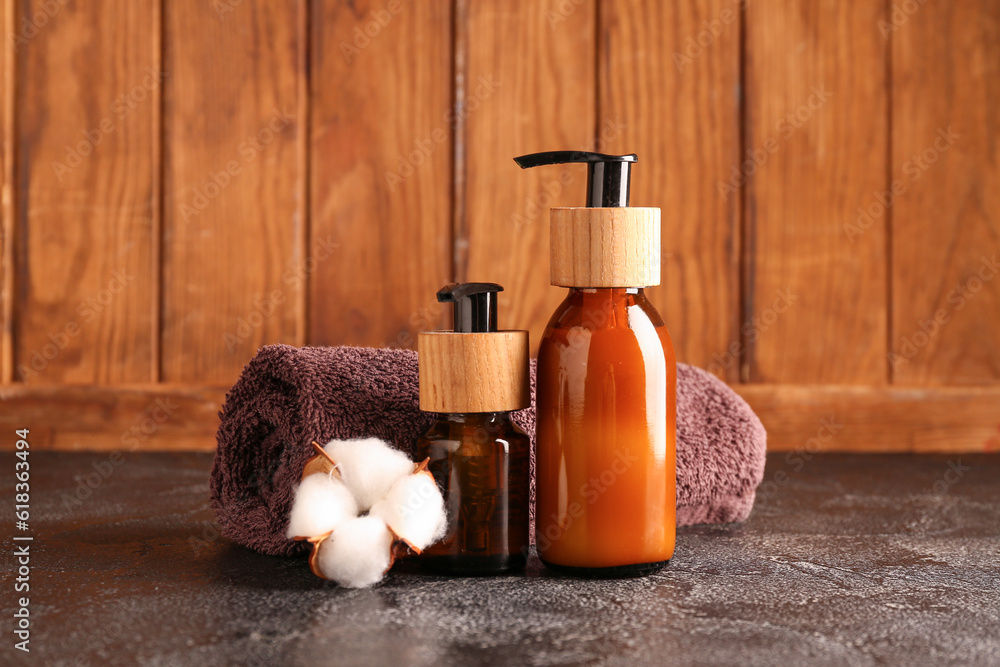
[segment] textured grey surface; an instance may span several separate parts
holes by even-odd
[[[208,504],[209,454],[128,454],[88,496],[74,503],[80,485],[109,455],[33,452],[32,459],[31,663],[43,664],[390,664],[394,665],[509,664],[1000,664],[1000,456],[817,455],[804,461],[771,454],[761,497],[746,524],[681,529],[675,558],[664,572],[644,579],[609,581],[574,580],[552,576],[533,559],[525,574],[491,579],[455,579],[423,575],[409,564],[396,569],[375,589],[345,591],[311,576],[304,560],[259,556],[215,535]],[[3,616],[9,629],[16,597],[5,573]],[[21,663],[8,628],[0,662]],[[12,474],[3,477],[3,498],[13,498]],[[4,468],[14,470],[12,454],[3,454]],[[6,549],[6,574],[12,571],[11,549]]]

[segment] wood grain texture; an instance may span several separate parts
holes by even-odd
[[[742,385],[735,388],[758,414],[767,429],[769,451],[942,452],[1000,452],[1000,387],[889,388],[885,387]],[[148,385],[128,387],[18,386],[0,387],[0,427],[9,432],[16,428],[31,428],[33,448],[71,450],[85,449],[214,450],[219,410],[224,399],[225,388],[196,385]],[[0,441],[0,449],[12,449],[13,440]]]
[[[460,414],[511,411],[527,408],[531,402],[528,344],[528,332],[523,330],[482,333],[426,332],[418,334],[419,368],[419,397],[420,409],[426,412]]]
[[[768,431],[768,450],[832,451],[980,452],[1000,452],[1000,387],[950,387],[915,389],[881,387],[825,386],[738,385],[734,387],[757,413]]]
[[[312,579],[305,559],[265,556],[224,537],[208,496],[212,456],[173,452],[158,454],[32,452],[30,532],[21,534],[10,521],[5,557],[8,590],[21,577],[30,580],[30,615],[45,618],[32,627],[31,664],[40,666],[117,663],[218,665],[307,664],[333,660],[403,667],[411,664],[492,665],[608,665],[691,664],[770,665],[828,664],[909,665],[928,663],[927,655],[946,655],[952,664],[989,666],[1000,653],[997,538],[1000,533],[1000,458],[981,455],[932,457],[820,455],[801,467],[789,466],[779,453],[767,457],[766,477],[747,522],[682,528],[676,560],[657,576],[591,582],[553,574],[532,556],[524,572],[496,577],[447,578],[428,575],[420,562],[399,563],[377,588],[349,591]],[[242,472],[246,493],[230,492],[227,508],[273,503],[289,477],[251,476],[267,464],[254,461]],[[0,475],[0,498],[15,498],[16,476]],[[29,559],[19,555],[15,535],[30,535]],[[17,458],[0,455],[0,468],[13,472]],[[6,609],[15,614],[19,596],[10,590]],[[22,559],[31,564],[30,578],[16,573]],[[442,663],[416,657],[447,654]]]
[[[303,110],[299,108],[301,87],[305,85],[300,28],[304,0],[282,4],[253,0],[240,3],[206,3],[195,0],[171,0],[166,3],[165,38],[166,71],[164,118],[164,205],[162,375],[167,382],[231,382],[260,345],[273,342],[302,343],[301,318],[305,295],[297,272],[304,260],[300,239],[305,214],[304,185],[300,154],[305,142]]]
[[[15,44],[6,38],[0,50],[0,70],[3,76],[4,85],[0,93],[0,384],[10,384],[14,374],[13,351],[13,231],[15,227],[14,208],[14,150],[16,142],[13,120],[14,99],[16,92]],[[8,36],[16,25],[15,0],[1,0],[0,5],[0,35]]]
[[[154,248],[159,170],[156,158],[155,93],[160,65],[155,31],[157,16],[156,2],[108,0],[69,4],[36,1],[21,3],[16,79],[32,85],[22,85],[17,92],[17,186],[14,329],[16,378],[27,383],[121,383],[149,381],[152,377],[154,326],[149,305],[157,299]]]
[[[435,1],[429,6],[396,2],[315,3],[312,22],[311,240],[317,259],[310,281],[311,302],[309,337],[310,344],[346,344],[416,348],[416,332],[440,328],[442,318],[435,294],[451,277],[451,181],[453,116],[450,112],[452,82],[451,15],[450,3]]]
[[[460,205],[465,214],[456,221],[456,273],[459,280],[498,282],[505,287],[499,310],[501,329],[529,329],[533,355],[550,316],[567,293],[549,284],[549,207],[581,205],[586,201],[586,165],[555,165],[521,171],[511,158],[547,149],[594,149],[595,107],[595,15],[593,5],[546,0],[539,2],[524,0],[460,1],[463,10],[456,27],[464,33],[462,132],[463,167],[457,176]]]
[[[218,425],[218,414],[226,395],[223,387],[185,386],[160,384],[123,387],[93,386],[38,386],[18,384],[0,388],[0,428],[12,433],[14,429],[29,428],[33,449],[86,450],[212,450],[216,447],[215,434]],[[13,443],[7,439],[3,444],[4,450],[12,447]]]
[[[631,203],[662,208],[662,284],[647,292],[671,330],[679,361],[701,366],[732,382],[738,379],[741,354],[739,328],[739,193],[720,193],[718,183],[729,181],[731,167],[739,161],[740,63],[740,3],[727,0],[669,2],[625,0],[604,0],[600,3],[599,60],[600,82],[600,134],[607,138],[600,143],[607,152],[639,154],[639,162],[633,171]]]
[[[884,10],[882,3],[790,0],[768,0],[747,5],[745,150],[741,169],[748,179],[745,189],[745,328],[748,368],[743,379],[753,382],[860,384],[880,385],[887,382],[887,284],[885,219],[881,219],[862,234],[851,237],[844,227],[856,221],[857,210],[886,187],[887,119],[886,72],[887,44],[877,29]]]
[[[520,171],[511,157],[558,147],[639,153],[630,201],[662,209],[662,286],[648,291],[672,331],[679,359],[705,368],[740,388],[769,428],[772,448],[801,448],[828,413],[845,418],[843,432],[822,448],[898,451],[999,449],[1000,325],[1000,7],[994,0],[918,3],[817,0],[595,0],[358,0],[270,2],[263,0],[0,0],[0,69],[4,74],[0,122],[0,380],[0,423],[13,425],[26,415],[60,448],[120,446],[121,432],[157,398],[176,395],[192,416],[143,440],[143,448],[212,447],[221,392],[260,346],[270,342],[416,347],[416,332],[445,328],[450,317],[434,297],[446,281],[501,282],[500,328],[530,330],[533,349],[565,290],[550,286],[550,207],[583,205],[587,167],[569,164]]]
[[[642,287],[659,284],[661,279],[660,252],[660,209],[648,207],[592,208],[586,207],[567,207],[550,210],[551,284],[567,287]]]
[[[895,191],[889,212],[892,222],[892,285],[890,359],[894,383],[917,385],[998,384],[1000,375],[1000,167],[1000,3],[983,1],[955,3],[927,3],[911,14],[901,12],[891,17],[885,31],[892,41],[893,118],[892,123],[892,175]]]

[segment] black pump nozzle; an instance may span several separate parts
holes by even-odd
[[[526,155],[514,158],[515,162],[522,168],[527,168],[545,165],[567,163],[588,163],[587,207],[625,207],[629,205],[630,175],[631,163],[637,162],[637,154],[619,155],[611,155],[582,151],[550,151]]]
[[[454,331],[462,333],[497,332],[497,294],[504,289],[501,285],[493,283],[453,283],[445,286],[437,292],[437,301],[442,302],[454,302]]]

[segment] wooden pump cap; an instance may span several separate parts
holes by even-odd
[[[551,256],[550,281],[553,286],[603,288],[612,287],[644,287],[660,285],[660,209],[648,207],[569,207],[551,209]]]
[[[419,375],[419,399],[420,409],[427,412],[463,414],[467,413],[502,412],[524,409],[530,405],[528,332],[521,330],[474,333],[462,333],[442,331],[418,333]]]

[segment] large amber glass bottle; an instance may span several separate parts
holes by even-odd
[[[634,576],[656,571],[673,556],[675,538],[676,366],[673,346],[664,323],[641,289],[660,283],[660,209],[629,206],[630,168],[638,160],[636,155],[609,155],[576,151],[553,151],[514,158],[522,168],[574,161],[588,163],[587,206],[551,209],[550,284],[571,289],[551,319],[540,343],[537,372],[536,473],[537,477],[536,538],[539,557],[548,566],[584,576]]]
[[[552,318],[540,342],[537,377],[537,547],[543,563],[585,575],[607,576],[644,574],[660,568],[672,557],[675,538],[675,479],[676,367],[673,346],[664,323],[641,289],[612,288],[598,289],[573,288]]]

